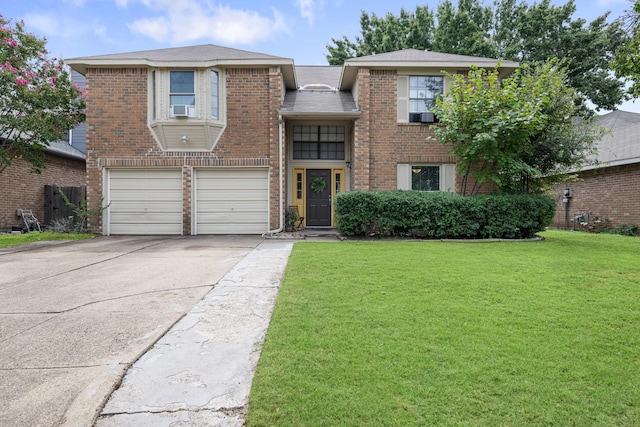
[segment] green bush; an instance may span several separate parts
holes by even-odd
[[[465,197],[446,192],[426,192],[395,190],[393,191],[359,191],[342,193],[337,196],[335,209],[337,228],[340,233],[347,236],[395,236],[427,238],[527,238],[542,230],[551,223],[556,209],[554,200],[546,196],[523,195],[504,195]]]

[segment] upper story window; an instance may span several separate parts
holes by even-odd
[[[170,71],[170,105],[195,105],[195,71]]]
[[[431,113],[437,99],[442,96],[444,88],[444,76],[409,76],[409,122],[425,122],[422,113]]]
[[[219,118],[219,77],[218,72],[214,71],[210,71],[211,85],[211,117],[216,120],[220,119]]]
[[[324,125],[320,126],[302,125],[297,125],[293,127],[293,159],[345,160],[345,130],[344,126],[330,126]]]

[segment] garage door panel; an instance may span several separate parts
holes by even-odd
[[[223,190],[231,188],[237,189],[248,190],[253,189],[259,191],[263,191],[267,189],[268,185],[264,182],[256,182],[257,179],[223,179],[221,180],[205,179],[199,184],[198,188],[204,190],[210,189],[215,190]]]
[[[199,202],[199,212],[205,213],[208,212],[230,212],[237,211],[241,212],[246,211],[254,211],[263,212],[269,207],[263,200],[238,200],[231,202],[220,200],[221,201],[209,200]]]
[[[203,169],[196,171],[196,234],[260,234],[268,231],[268,169],[248,169],[212,170]]]
[[[172,224],[182,221],[182,212],[175,213],[161,212],[151,212],[142,214],[136,213],[116,213],[111,215],[111,224],[118,224],[135,223],[144,224],[148,223],[161,224],[165,223]]]
[[[152,223],[134,224],[127,223],[129,224],[111,224],[111,233],[118,235],[173,235],[180,234],[181,230],[177,230],[175,224],[156,224]]]
[[[167,234],[178,235],[182,234],[182,174],[180,170],[153,169],[134,169],[130,170],[117,169],[109,171],[109,208],[108,213],[110,234]]]
[[[134,201],[139,203],[144,202],[148,203],[169,202],[174,202],[177,200],[182,198],[182,191],[178,192],[165,190],[150,191],[138,190],[111,190],[111,201]]]
[[[219,200],[224,200],[228,201],[232,200],[239,201],[256,201],[254,202],[264,201],[266,189],[259,192],[253,191],[240,191],[240,189],[227,189],[223,190],[203,190],[198,192],[198,200],[202,201]]]

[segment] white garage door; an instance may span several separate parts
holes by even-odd
[[[182,235],[182,177],[181,170],[147,169],[116,169],[108,171],[108,201],[110,205],[108,209],[109,234]]]
[[[195,174],[195,212],[195,234],[261,234],[268,231],[268,192],[269,186],[267,169],[198,169]]]

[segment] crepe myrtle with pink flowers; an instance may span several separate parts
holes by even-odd
[[[0,15],[0,173],[12,164],[13,160],[22,158],[31,164],[33,172],[40,173],[44,167],[44,156],[46,148],[52,142],[66,139],[67,132],[85,120],[85,109],[84,90],[73,83],[70,79],[68,70],[61,59],[49,58],[45,40],[25,31],[24,22],[13,23]]]

